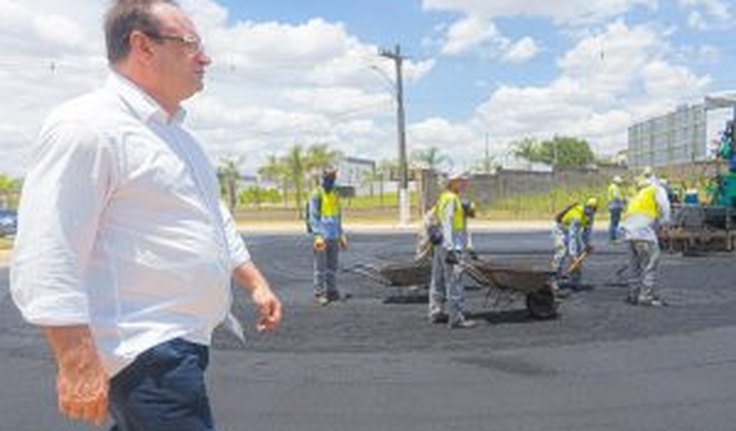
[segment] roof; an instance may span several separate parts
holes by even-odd
[[[705,96],[705,109],[709,109],[728,108],[736,106],[736,92],[726,92],[720,93]]]

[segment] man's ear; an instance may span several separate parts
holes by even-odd
[[[154,53],[152,45],[153,41],[140,31],[135,30],[129,35],[130,51],[131,57],[139,61],[148,62],[153,57]]]

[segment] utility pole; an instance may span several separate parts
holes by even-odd
[[[401,53],[400,46],[397,44],[394,51],[385,50],[381,50],[380,55],[393,60],[395,64],[396,76],[395,94],[397,105],[397,126],[399,158],[399,221],[400,225],[405,225],[409,223],[410,210],[408,196],[408,176],[406,150],[405,117],[403,99],[402,65],[404,58]]]

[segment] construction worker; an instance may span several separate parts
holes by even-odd
[[[565,265],[568,259],[584,259],[583,253],[589,253],[592,249],[590,243],[594,218],[598,205],[598,199],[590,197],[584,204],[575,202],[564,209],[555,217],[555,224],[553,228],[553,236],[555,251],[551,265],[555,275],[554,289],[559,290],[565,277],[569,276],[569,287],[574,290],[580,289],[582,276],[581,265],[577,266],[570,274],[566,274]]]
[[[663,302],[655,290],[657,270],[661,253],[656,230],[669,224],[670,220],[670,204],[665,190],[655,176],[641,177],[638,183],[639,191],[629,203],[623,217],[622,230],[625,240],[628,244],[629,272],[630,277],[628,283],[629,289],[627,301],[635,305],[662,306]]]
[[[341,210],[339,196],[335,188],[337,169],[331,167],[323,170],[321,178],[321,184],[311,194],[308,204],[308,229],[311,234],[314,254],[314,296],[318,304],[324,305],[342,299],[337,287],[336,279],[339,249],[347,249],[347,239],[342,229]]]
[[[452,174],[447,181],[446,188],[440,195],[433,209],[441,228],[441,234],[437,237],[433,252],[432,271],[429,296],[429,318],[431,323],[447,323],[450,328],[472,328],[478,323],[465,317],[463,304],[464,298],[464,288],[459,279],[460,275],[459,265],[462,253],[467,249],[467,216],[464,210],[460,195],[468,185],[468,178],[463,174]]]
[[[612,242],[617,240],[620,220],[625,204],[625,198],[621,190],[622,178],[618,175],[613,177],[611,184],[608,187],[607,193],[608,207],[610,216],[609,229],[609,240]]]

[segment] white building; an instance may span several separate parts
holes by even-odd
[[[634,124],[628,130],[628,164],[630,168],[669,166],[706,160],[713,157],[714,149],[727,120],[736,117],[736,93],[706,96],[703,103],[691,106],[685,105],[679,107],[673,112]]]

